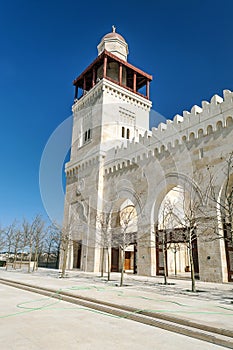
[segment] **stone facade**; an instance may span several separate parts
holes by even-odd
[[[118,215],[122,208],[132,204],[137,212],[137,227],[136,240],[137,248],[131,256],[137,256],[137,273],[143,275],[156,275],[158,262],[156,253],[155,234],[162,202],[167,194],[175,187],[183,188],[190,196],[195,192],[206,212],[211,213],[208,218],[204,215],[197,225],[197,239],[199,270],[200,280],[207,281],[226,282],[229,278],[227,262],[224,239],[205,240],[207,221],[210,220],[208,236],[211,236],[212,224],[218,216],[218,209],[212,205],[205,195],[209,182],[209,168],[214,167],[214,187],[219,196],[226,181],[225,165],[227,157],[232,150],[233,124],[233,93],[227,89],[223,93],[223,98],[217,95],[213,96],[210,102],[202,101],[202,107],[194,106],[190,112],[184,111],[182,116],[177,115],[149,131],[149,115],[152,104],[150,100],[110,79],[101,77],[92,88],[80,98],[75,100],[73,107],[73,133],[70,162],[66,164],[66,189],[64,225],[69,228],[70,239],[68,268],[79,268],[85,271],[100,271],[102,240],[98,220],[99,213],[110,213],[111,234],[119,229]],[[104,37],[98,47],[102,49],[109,39],[115,50],[118,43],[126,48],[126,43],[117,36]],[[168,256],[170,266],[173,256],[170,250]],[[128,252],[132,251],[132,247],[128,247]],[[181,261],[182,270],[185,263]],[[109,243],[110,256],[112,251]]]

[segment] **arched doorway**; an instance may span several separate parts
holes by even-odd
[[[194,200],[191,196],[183,187],[178,185],[169,190],[161,203],[158,214],[158,220],[155,229],[156,251],[156,275],[164,275],[190,277],[191,270],[194,271],[195,278],[199,279],[199,268],[198,257],[197,240],[195,216],[193,212],[195,205]]]
[[[73,268],[75,268],[80,269],[81,267],[81,263],[82,247],[82,240],[76,240],[74,241],[73,242]]]
[[[116,224],[112,234],[112,247],[111,270],[113,272],[117,272],[121,271],[123,265],[124,272],[137,273],[137,213],[134,205],[130,200],[126,200],[120,207],[116,217]]]
[[[226,162],[226,166],[223,173],[227,176],[221,188],[220,192],[219,197],[215,196],[211,199],[217,204],[218,219],[219,217],[221,224],[219,228],[219,233],[220,237],[224,238],[225,252],[226,256],[227,278],[229,282],[233,282],[233,176],[232,172],[233,160],[233,152],[232,152]],[[221,255],[224,256],[224,254]]]

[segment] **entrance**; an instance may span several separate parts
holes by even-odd
[[[111,253],[111,272],[119,272],[119,248],[112,248]]]
[[[126,251],[125,254],[125,259],[124,270],[130,270],[131,268],[131,253],[130,251]]]
[[[197,242],[197,238],[195,238],[192,243],[192,251],[193,259],[194,269],[195,279],[199,279],[199,270],[198,253]]]
[[[125,257],[124,270],[128,271],[132,271],[135,275],[137,272],[137,264],[136,266],[137,258],[137,243],[134,243],[129,246],[125,252]],[[111,259],[111,272],[118,272],[120,271],[119,266],[119,258],[120,252],[119,248],[112,248],[111,254],[112,252]]]
[[[228,280],[229,282],[233,282],[233,246],[231,246],[229,242],[225,241],[226,251],[227,266],[228,270]]]
[[[225,224],[224,230],[225,242],[226,256],[227,264],[228,276],[228,280],[229,282],[233,282],[233,245],[231,239],[230,225]]]
[[[163,254],[162,243],[161,238],[162,230],[156,230],[156,275],[159,276],[164,276],[165,271],[164,270],[164,263]],[[167,251],[165,248],[165,258],[167,262]]]
[[[168,230],[165,232],[162,230],[156,230],[156,275],[164,276],[164,265],[163,250],[162,235],[165,235],[165,243],[164,252],[168,270],[167,273],[171,273],[176,275],[182,274],[186,272],[190,272],[189,259],[187,252],[188,252],[187,245],[184,238],[185,234],[184,228],[177,228],[172,230]],[[194,270],[195,278],[199,280],[199,264],[198,257],[197,238],[195,238],[192,243],[192,250],[194,266]]]
[[[81,267],[81,263],[82,247],[82,241],[80,240],[76,241],[73,241],[73,268],[77,268],[80,269]]]

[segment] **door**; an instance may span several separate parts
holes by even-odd
[[[77,268],[79,268],[80,270],[81,266],[81,262],[82,248],[82,241],[79,241],[78,247],[77,262]]]
[[[233,282],[233,246],[231,246],[230,242],[225,241],[226,251],[227,266],[228,270],[228,280],[229,282]]]
[[[131,268],[131,253],[130,251],[126,251],[125,253],[125,257],[124,270],[130,270]]]
[[[78,241],[73,241],[73,268],[78,268],[79,270],[81,266],[81,262],[82,246],[82,241],[80,240]]]
[[[226,254],[227,265],[228,273],[228,280],[229,282],[233,282],[233,246],[231,236],[231,228],[229,224],[225,224],[224,227],[225,244]]]
[[[137,242],[135,242],[134,245],[134,258],[133,256],[134,260],[134,274],[137,274]]]
[[[197,238],[195,238],[192,243],[192,253],[193,257],[194,269],[195,279],[199,279],[199,266],[198,255]]]
[[[119,248],[112,248],[111,253],[111,272],[119,272]]]
[[[160,276],[164,276],[165,271],[164,270],[164,261],[163,252],[162,237],[161,239],[162,234],[162,230],[157,230],[156,233],[156,237],[155,235],[156,241],[156,275]],[[165,257],[167,263],[167,251],[165,248]]]

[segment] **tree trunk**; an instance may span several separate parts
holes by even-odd
[[[60,253],[60,243],[57,251],[56,254],[56,269],[60,268],[59,267]]]
[[[20,270],[22,266],[23,257],[23,253],[21,252],[20,266]]]
[[[190,241],[189,248],[189,252],[190,262],[191,274],[192,288],[192,292],[196,292],[196,286],[195,275],[194,268],[193,255],[192,248],[192,244]]]
[[[45,267],[46,265],[46,268],[48,268],[48,264],[50,255],[50,253],[47,253],[46,263]]]
[[[38,256],[38,249],[36,246],[34,258],[33,268],[32,272],[34,272],[36,269],[36,263]]]
[[[28,268],[28,273],[32,272],[31,271],[30,268],[32,253],[32,244],[31,242],[29,255]]]
[[[41,256],[41,252],[40,251],[37,255],[36,263],[35,270],[36,272],[38,269],[39,260]]]
[[[231,217],[230,220],[230,226],[229,224],[230,228],[230,242],[233,247],[233,224],[232,220],[233,222],[233,217]]]
[[[174,270],[175,276],[177,276],[177,251],[175,246],[174,255],[174,268],[175,272]]]
[[[8,265],[10,254],[11,246],[9,243],[8,250],[8,255],[6,261],[7,259],[6,264],[6,271],[8,267]]]
[[[107,265],[108,271],[108,281],[110,281],[110,257],[109,248],[107,248],[107,263],[108,267]]]
[[[101,277],[105,276],[104,275],[104,258],[105,248],[103,247],[101,251]]]
[[[61,278],[64,278],[65,276],[66,268],[68,253],[68,243],[67,241],[66,246],[64,252],[63,258],[62,269],[61,274]]]
[[[125,255],[125,248],[122,248],[121,257],[121,275],[120,286],[123,286],[124,276],[124,271]]]
[[[17,253],[17,248],[15,248],[14,255],[13,268],[16,269],[16,265]]]
[[[49,248],[47,253],[46,264],[46,268],[48,268],[48,266],[50,255],[51,247],[51,243],[50,241],[49,247],[47,248]]]
[[[167,274],[168,276],[167,270],[167,266],[166,251],[166,244],[164,234],[163,232],[163,236],[162,249],[163,257],[164,273],[164,285],[167,285]]]

